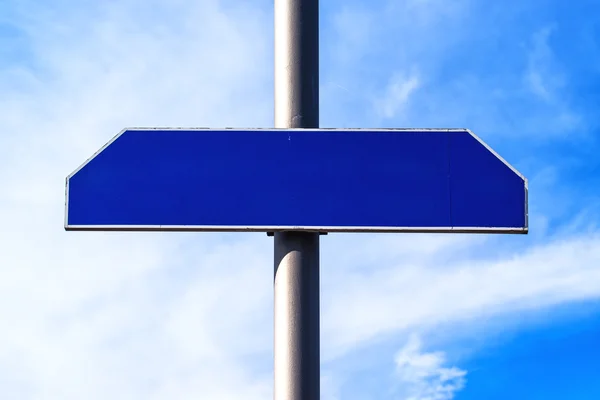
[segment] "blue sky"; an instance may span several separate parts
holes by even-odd
[[[426,235],[330,235],[322,238],[322,399],[470,400],[471,399],[600,399],[600,230],[600,122],[597,111],[600,90],[600,6],[591,0],[485,1],[479,0],[321,1],[321,125],[328,127],[463,127],[472,129],[530,180],[530,234],[526,236]],[[4,0],[0,5],[0,242],[0,389],[6,399],[262,399],[272,397],[272,239],[263,234],[95,233],[63,232],[64,178],[125,126],[269,127],[273,125],[273,4],[269,1],[204,0],[134,1]]]

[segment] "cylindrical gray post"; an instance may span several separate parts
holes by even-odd
[[[275,62],[274,71],[275,91],[274,95],[275,103],[275,128],[317,128],[319,124],[319,35],[318,0],[275,0],[275,27],[274,31],[275,41]]]
[[[274,292],[274,400],[316,400],[320,399],[319,290],[319,234],[311,232],[275,232],[274,237],[274,255],[275,267]],[[317,128],[319,124],[319,35],[318,0],[275,0],[275,69],[275,128]],[[298,191],[304,190],[300,185]]]
[[[319,295],[319,235],[313,233],[291,232],[275,233],[275,255],[274,362],[274,400],[318,400],[320,396]]]

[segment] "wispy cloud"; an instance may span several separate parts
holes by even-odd
[[[466,376],[467,372],[456,367],[447,367],[444,352],[423,352],[421,342],[418,336],[411,334],[408,343],[395,355],[396,371],[400,387],[398,391],[402,399],[409,400],[450,400],[454,398],[455,394],[463,388],[466,382]]]
[[[348,5],[337,17],[346,23],[333,25],[334,33],[324,45],[325,59],[331,66],[324,68],[325,79],[348,89],[354,94],[351,101],[334,86],[324,91],[324,105],[331,108],[333,118],[343,123],[348,120],[336,108],[341,107],[339,99],[334,105],[330,97],[335,96],[344,99],[343,107],[372,125],[422,127],[468,127],[483,136],[531,142],[580,139],[588,137],[592,113],[586,112],[575,92],[578,87],[570,73],[579,61],[559,55],[564,53],[569,34],[560,24],[539,12],[540,8],[548,7],[547,2],[511,3],[503,7],[490,6],[483,3],[468,1],[447,2],[415,0],[399,2],[378,2],[366,11],[357,6]],[[355,34],[365,32],[369,45],[355,39]],[[398,76],[398,71],[409,71],[418,65],[418,74],[406,73]],[[518,24],[514,30],[502,28]],[[342,56],[335,49],[344,49]]]
[[[426,242],[406,250],[402,261],[371,262],[378,268],[343,271],[344,279],[331,285],[325,298],[328,307],[324,309],[323,321],[325,358],[330,360],[391,333],[417,329],[429,329],[445,324],[474,322],[479,317],[492,318],[526,310],[543,308],[565,302],[599,298],[600,293],[600,239],[596,233],[570,237],[557,237],[549,242],[537,245],[518,253],[509,250],[490,256],[482,255],[467,257],[464,251],[457,251],[462,257],[456,255],[451,248],[432,253]],[[392,247],[388,244],[375,251],[382,254]],[[426,253],[437,255],[427,261]]]
[[[403,112],[404,107],[405,107],[414,91],[418,89],[420,85],[420,81],[417,74],[411,74],[407,76],[396,72],[391,78],[382,96],[374,101],[374,106],[378,115],[386,119],[394,118]]]
[[[12,377],[1,385],[8,398],[100,399],[110,397],[162,399],[167,398],[263,398],[271,396],[271,335],[260,328],[271,325],[271,260],[266,237],[257,242],[258,236],[88,233],[72,234],[63,231],[64,177],[125,126],[270,126],[272,113],[269,32],[271,17],[259,8],[206,2],[144,3],[127,1],[91,8],[82,3],[38,2],[8,4],[13,24],[25,41],[24,56],[15,59],[0,73],[0,123],[3,127],[0,166],[3,188],[0,192],[0,239],[4,247],[0,255],[0,320],[7,322],[0,334],[0,376]],[[244,359],[253,356],[255,368],[247,369]]]
[[[524,74],[524,79],[529,90],[543,102],[554,110],[551,120],[554,130],[570,132],[581,128],[582,124],[581,116],[571,110],[567,100],[568,96],[564,95],[568,88],[568,81],[564,71],[554,54],[550,42],[553,31],[557,28],[551,27],[546,27],[534,33],[531,40],[529,53],[528,57],[527,68]]]

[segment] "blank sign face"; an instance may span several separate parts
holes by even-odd
[[[292,230],[368,232],[494,232],[527,233],[527,181],[521,175],[468,130],[234,129],[125,129],[67,178],[66,230],[282,231]]]

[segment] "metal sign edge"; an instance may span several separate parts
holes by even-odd
[[[376,233],[380,232],[395,233],[503,233],[524,234],[528,233],[528,227],[363,227],[321,226],[228,226],[164,225],[65,225],[66,231],[122,231],[145,232],[170,231],[177,232],[267,232],[290,231],[325,232],[368,233]]]

